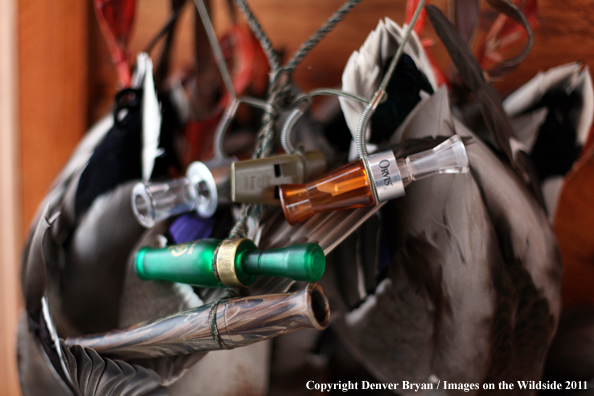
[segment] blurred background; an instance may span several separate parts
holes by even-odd
[[[31,220],[51,182],[87,129],[110,109],[116,89],[116,74],[95,17],[91,0],[0,0],[0,395],[20,395],[16,366],[15,327],[22,302],[18,279],[20,255]],[[594,2],[586,0],[540,0],[538,13],[540,25],[535,32],[535,45],[530,55],[515,72],[495,84],[503,97],[542,70],[571,61],[582,61],[590,66],[594,65]],[[296,84],[302,89],[339,86],[343,68],[350,54],[360,46],[381,17],[387,16],[401,24],[404,18],[405,0],[367,0],[361,4],[324,40],[307,57],[295,74]],[[251,0],[250,4],[275,46],[290,55],[341,4],[342,0],[301,0],[289,2],[285,0]],[[130,46],[132,54],[144,49],[169,16],[169,2],[162,0],[140,0],[137,5],[134,33]],[[185,8],[175,47],[174,73],[190,64],[195,56],[211,56],[210,52],[196,55],[194,43],[194,8],[188,3]],[[227,0],[211,0],[211,11],[217,31],[222,33],[229,25]],[[443,49],[436,45],[430,50],[443,71],[449,69],[449,61]],[[496,14],[484,4],[484,24],[492,22]],[[431,0],[437,6],[447,10],[447,0]]]

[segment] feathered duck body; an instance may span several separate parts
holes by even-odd
[[[434,145],[435,139],[455,132],[465,137],[472,171],[469,175],[447,175],[420,182],[408,189],[406,197],[389,203],[382,211],[381,220],[383,245],[374,253],[387,259],[376,258],[369,254],[354,260],[352,255],[343,255],[348,261],[334,262],[334,273],[361,260],[365,279],[356,282],[367,285],[369,293],[362,300],[340,301],[353,286],[330,272],[322,280],[322,284],[332,297],[334,317],[333,329],[347,349],[376,379],[388,382],[408,381],[427,382],[436,378],[450,382],[497,382],[501,380],[539,379],[545,354],[558,318],[560,266],[554,239],[543,213],[519,178],[468,130],[450,116],[446,90],[440,90],[417,107],[391,139],[407,150],[409,143]],[[126,306],[118,308],[120,326],[127,321],[161,315],[200,303],[187,290],[177,290],[175,286],[140,282],[130,272],[132,266],[128,265],[123,300]],[[155,370],[167,381],[173,381],[203,356],[199,355],[167,360],[138,362],[141,366],[118,363],[95,355],[92,350],[66,350],[66,356],[74,373],[87,366],[87,361],[96,362],[99,367],[117,365],[131,379],[147,382],[146,392],[166,392],[155,379],[148,380],[143,367]],[[265,363],[269,345],[262,344],[257,352],[233,361],[239,367]],[[191,375],[182,378],[175,386],[184,388],[195,378]],[[127,383],[119,374],[109,378],[107,370],[103,380],[120,381],[121,386]],[[155,235],[166,231],[156,229],[144,237],[156,244]],[[207,369],[202,361],[191,368],[199,373]],[[77,386],[85,390],[90,383],[81,377]],[[155,287],[160,290],[149,291],[150,299],[143,299],[142,294]],[[353,245],[344,244],[341,248],[352,252]],[[119,196],[117,190],[101,199]],[[266,382],[267,375],[263,371],[258,378]],[[118,204],[107,205],[117,213]],[[156,308],[151,301],[161,302],[161,308]],[[214,356],[211,365],[221,360]]]
[[[90,349],[61,347],[61,352],[56,349],[56,339],[45,328],[56,326],[59,337],[111,330],[119,327],[122,292],[128,257],[145,230],[139,225],[132,212],[130,198],[133,185],[141,176],[142,128],[140,104],[128,105],[124,118],[114,122],[115,115],[109,115],[91,130],[75,151],[71,159],[57,179],[40,208],[23,261],[23,290],[27,304],[27,320],[22,322],[19,329],[19,366],[24,394],[67,394],[102,395],[126,390],[130,394],[165,394],[166,390],[162,385],[163,378],[179,375],[185,366],[187,359],[174,359],[146,364],[151,369],[159,368],[157,375],[139,366],[103,358]],[[52,317],[42,315],[41,298],[46,295],[47,313]],[[69,390],[64,371],[73,379]],[[45,351],[41,353],[37,341]],[[135,92],[137,100],[143,97]],[[61,369],[60,360],[66,363]],[[30,376],[37,371],[39,376]]]
[[[388,203],[381,212],[381,223],[376,218],[375,233],[360,233],[360,240],[353,244],[344,243],[328,260],[330,270],[321,282],[328,293],[334,314],[332,328],[350,353],[377,379],[386,382],[433,382],[437,379],[450,382],[473,383],[540,379],[545,355],[559,316],[560,263],[554,238],[543,212],[518,175],[451,115],[446,91],[442,89],[416,106],[392,137],[391,142],[407,149],[407,143],[432,144],[456,132],[465,138],[472,172],[466,175],[446,175],[419,182],[408,188],[406,197]],[[65,186],[59,186],[63,213],[58,216],[54,203],[48,219],[48,233],[33,235],[31,247],[42,256],[27,255],[25,271],[42,265],[50,271],[51,284],[60,285],[54,277],[68,278],[69,302],[82,308],[101,301],[82,297],[85,287],[99,295],[105,291],[93,282],[100,266],[114,257],[100,254],[95,247],[83,248],[95,227],[102,232],[94,238],[122,255],[103,269],[120,279],[109,287],[122,291],[122,306],[109,304],[110,326],[116,327],[159,316],[201,303],[189,288],[154,282],[142,282],[132,275],[128,254],[137,242],[158,243],[159,228],[148,232],[140,242],[142,231],[132,220],[114,231],[108,223],[122,223],[130,214],[128,184],[124,183],[95,197],[83,216],[73,215],[75,191],[82,166],[72,173]],[[161,385],[175,380],[204,355],[136,362],[141,366],[111,360],[79,347],[63,348],[68,372],[73,376],[75,389],[82,394],[107,394],[132,383],[139,386],[132,394],[163,394],[167,392]],[[60,332],[97,331],[108,323],[64,311],[54,315],[63,327]],[[268,345],[261,343],[258,350],[246,356],[232,359],[237,373],[244,367],[267,367]],[[24,276],[24,292],[37,298],[41,283],[34,277]],[[251,382],[265,386],[268,371],[261,371]],[[207,370],[206,357],[192,368],[203,372]],[[47,291],[59,301],[65,290],[51,289]],[[74,267],[90,255],[98,261]],[[192,383],[193,376],[186,376],[175,385]],[[64,250],[64,235],[75,248]],[[211,355],[216,363],[223,352]],[[147,367],[156,371],[161,378],[154,377]],[[82,284],[74,285],[77,279],[86,279]],[[101,380],[111,385],[97,387]],[[75,230],[81,230],[78,242]],[[54,305],[54,313],[62,311]],[[89,229],[83,233],[86,221]]]
[[[457,133],[465,139],[471,173],[464,175],[444,175],[413,183],[404,197],[387,203],[381,211],[381,228],[375,260],[368,258],[369,233],[348,245],[344,244],[329,259],[329,267],[345,267],[344,259],[356,255],[356,271],[330,270],[322,282],[330,297],[335,317],[333,328],[352,356],[376,378],[386,382],[436,382],[476,383],[541,379],[547,349],[557,325],[560,309],[561,264],[555,238],[534,189],[536,182],[514,141],[510,123],[494,90],[484,80],[483,73],[466,46],[439,12],[428,7],[428,14],[467,85],[475,94],[490,133],[507,157],[507,161],[484,144],[469,130],[451,116],[447,92],[442,88],[419,104],[392,136],[390,142],[404,148],[412,143]],[[361,75],[379,60],[385,63],[391,53],[381,35],[392,29],[390,20],[378,26],[360,50],[351,57],[343,75],[343,88],[352,86],[355,93],[373,90],[380,83],[375,74]],[[357,120],[363,108],[343,103],[346,120]],[[432,80],[430,69],[417,60],[417,67]],[[419,50],[408,43],[404,53],[415,53]],[[354,132],[354,121],[348,126]]]
[[[338,313],[333,326],[350,352],[377,378],[387,382],[426,382],[436,378],[444,381],[474,383],[540,379],[546,352],[558,320],[561,267],[555,239],[544,214],[517,175],[461,124],[451,118],[446,92],[442,89],[419,105],[392,138],[392,142],[406,143],[456,133],[466,138],[471,173],[464,175],[444,175],[415,183],[408,188],[406,196],[388,203],[380,212],[384,247],[389,252],[376,269],[364,269],[361,273],[377,277],[377,287],[358,303],[347,303],[338,292],[332,312]],[[343,276],[321,281],[327,291],[345,289]],[[370,283],[370,279],[362,279],[348,286]]]
[[[110,394],[151,395],[171,394],[165,386],[177,381],[172,390],[175,394],[193,394],[197,383],[209,384],[213,381],[221,385],[205,386],[204,390],[217,395],[217,390],[225,389],[232,394],[238,389],[250,389],[259,395],[267,382],[267,357],[271,342],[263,342],[249,347],[210,356],[203,363],[195,364],[205,357],[206,353],[123,362],[101,356],[91,349],[76,346],[56,348],[57,338],[113,330],[138,321],[157,318],[203,304],[190,286],[180,288],[163,282],[142,282],[135,276],[132,263],[134,250],[140,243],[155,244],[167,230],[156,228],[147,232],[139,225],[132,212],[130,199],[133,186],[141,176],[141,139],[140,105],[128,106],[124,120],[115,123],[113,115],[106,117],[83,140],[62,173],[58,177],[41,207],[23,261],[23,286],[28,314],[19,326],[19,368],[23,393],[27,395],[56,394],[106,395]],[[158,177],[176,162],[174,154],[166,151],[164,158],[159,158],[153,176]],[[237,381],[224,381],[216,375],[236,375]],[[44,294],[47,302],[47,315],[42,315],[41,301]],[[192,366],[195,372],[182,380],[176,381]],[[44,329],[54,326],[58,329],[53,336]],[[167,136],[161,136],[161,143],[167,142]],[[175,117],[174,111],[164,113]],[[229,222],[219,221],[225,227]]]

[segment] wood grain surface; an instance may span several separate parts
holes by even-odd
[[[87,128],[87,53],[87,2],[74,0],[55,1],[23,0],[18,2],[18,13],[19,35],[18,41],[19,71],[19,88],[20,160],[23,205],[22,222],[26,233],[37,206],[46,193],[51,181],[64,164]]]
[[[311,327],[321,331],[328,326],[330,318],[329,302],[322,288],[318,284],[310,283],[302,290],[298,292],[236,298],[222,301],[216,306],[212,303],[123,329],[101,334],[76,338],[69,338],[65,340],[67,346],[80,345],[92,348],[101,353],[115,356],[122,359],[147,358],[166,356],[172,356],[224,349],[234,349],[305,328]],[[224,348],[219,347],[211,332],[210,317],[213,313]]]
[[[564,308],[594,305],[594,293],[592,287],[594,280],[594,222],[594,147],[592,147],[582,157],[566,177],[563,189],[560,195],[554,221],[554,230],[559,242],[563,267],[562,299]]]
[[[17,112],[17,84],[14,78],[17,72],[16,42],[17,32],[16,16],[17,2],[12,0],[0,1],[0,187],[0,377],[0,395],[19,395],[19,385],[17,381],[16,354],[16,329],[20,295],[18,283],[18,259],[20,254],[19,205],[18,157]]]

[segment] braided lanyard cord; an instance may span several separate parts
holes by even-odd
[[[271,70],[267,103],[262,120],[262,126],[257,136],[256,148],[254,152],[253,158],[264,158],[271,155],[275,136],[275,125],[281,112],[291,103],[293,98],[292,87],[292,73],[314,47],[362,0],[349,0],[339,9],[305,42],[300,47],[285,66],[281,67],[278,54],[274,49],[271,42],[245,0],[234,0],[237,6],[244,15],[255,36],[259,41],[267,57]],[[247,236],[248,229],[247,222],[249,217],[253,216],[259,220],[264,216],[264,205],[244,204],[241,210],[241,216],[230,232],[229,238],[243,238]]]

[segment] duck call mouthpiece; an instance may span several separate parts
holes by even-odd
[[[316,150],[302,153],[280,155],[264,158],[234,162],[231,166],[231,198],[233,202],[273,205],[280,205],[278,193],[278,186],[282,184],[301,183],[317,178],[326,172],[326,161],[324,155],[321,151]]]
[[[321,286],[317,284],[309,283],[306,288],[295,293],[276,294],[227,299],[122,329],[106,333],[75,338],[67,338],[65,342],[67,346],[80,345],[91,348],[102,354],[108,354],[122,359],[150,358],[181,355],[223,349],[231,349],[248,345],[304,328],[324,329],[329,325],[330,313],[329,302]],[[213,334],[211,326],[214,322],[217,331]]]
[[[396,159],[394,153],[390,150],[368,156],[365,160],[357,160],[334,171],[315,181],[305,184],[289,184],[280,186],[280,196],[282,209],[289,224],[293,225],[306,219],[319,212],[350,209],[365,206],[370,206],[405,195],[405,187],[414,181],[438,174],[447,173],[468,173],[468,160],[464,144],[457,134],[433,148],[402,159]]]
[[[156,222],[173,216],[195,210],[202,218],[209,218],[214,214],[219,204],[229,203],[229,182],[230,166],[228,160],[215,163],[211,162],[208,166],[201,162],[196,161],[189,165],[185,177],[162,182],[151,183],[147,182],[140,182],[134,188],[132,194],[132,205],[133,211],[139,223],[147,228],[153,227]]]
[[[320,279],[325,269],[325,256],[322,248],[315,243],[298,244],[283,248],[259,251],[251,240],[245,238],[224,240],[206,239],[189,243],[160,248],[142,247],[137,254],[135,264],[136,273],[142,280],[164,280],[206,287],[247,287],[254,283],[258,275],[286,277],[298,281],[314,282]]]

